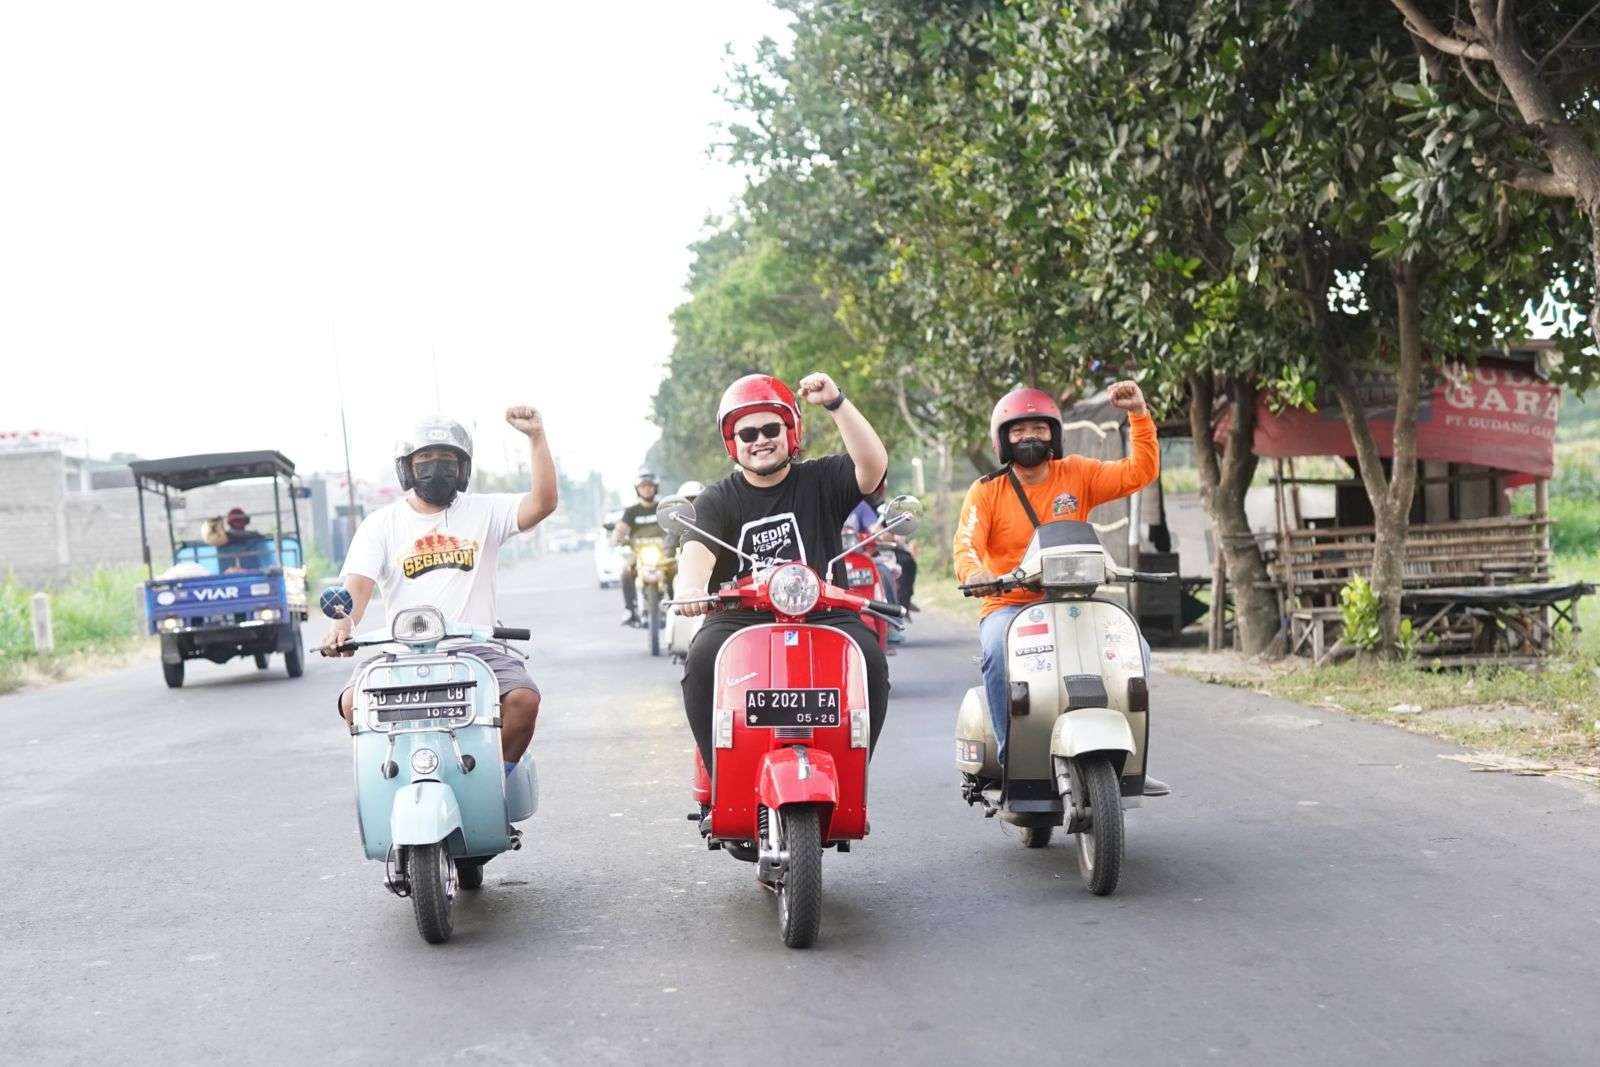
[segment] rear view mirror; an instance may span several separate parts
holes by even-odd
[[[694,505],[680,498],[665,502],[657,508],[657,519],[660,526],[668,532],[681,537],[688,532],[688,524],[693,524],[696,518]]]
[[[322,613],[330,619],[341,619],[350,617],[353,613],[353,598],[348,589],[342,586],[334,586],[323,591],[319,602]]]
[[[908,495],[899,495],[890,500],[883,510],[882,519],[887,527],[902,535],[913,532],[923,511],[923,505],[916,497]]]

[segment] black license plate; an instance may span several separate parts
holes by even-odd
[[[470,717],[471,682],[434,686],[407,686],[368,690],[366,696],[379,722],[464,719]]]
[[[817,688],[813,689],[753,689],[746,692],[746,727],[827,727],[841,725],[840,691],[836,688]]]

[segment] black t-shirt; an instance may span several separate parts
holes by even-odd
[[[637,502],[624,509],[620,521],[629,527],[628,541],[632,542],[662,539],[664,532],[660,526],[656,515],[657,502],[653,499],[650,503]]]
[[[801,561],[817,569],[841,552],[841,528],[846,518],[863,497],[857,482],[854,462],[847,454],[794,462],[787,477],[777,485],[764,488],[752,486],[738,470],[707,488],[695,501],[696,525],[761,561]],[[750,564],[689,530],[684,539],[703,542],[717,557],[709,587],[714,590],[726,581],[747,575]],[[836,566],[831,582],[843,583],[842,566]]]

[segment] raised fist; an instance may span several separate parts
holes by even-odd
[[[808,375],[799,382],[798,389],[801,398],[814,404],[822,405],[833,402],[841,391],[828,374],[817,372]]]
[[[507,408],[505,415],[507,423],[513,428],[532,439],[536,439],[542,435],[544,431],[541,417],[537,410],[530,406],[513,406]]]
[[[1108,391],[1108,399],[1112,405],[1131,414],[1147,414],[1147,409],[1145,399],[1140,386],[1132,380],[1124,380],[1113,384]]]

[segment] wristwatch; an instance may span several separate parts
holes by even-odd
[[[825,410],[831,413],[837,411],[845,401],[846,395],[842,387],[833,401],[825,403],[821,405]]]

